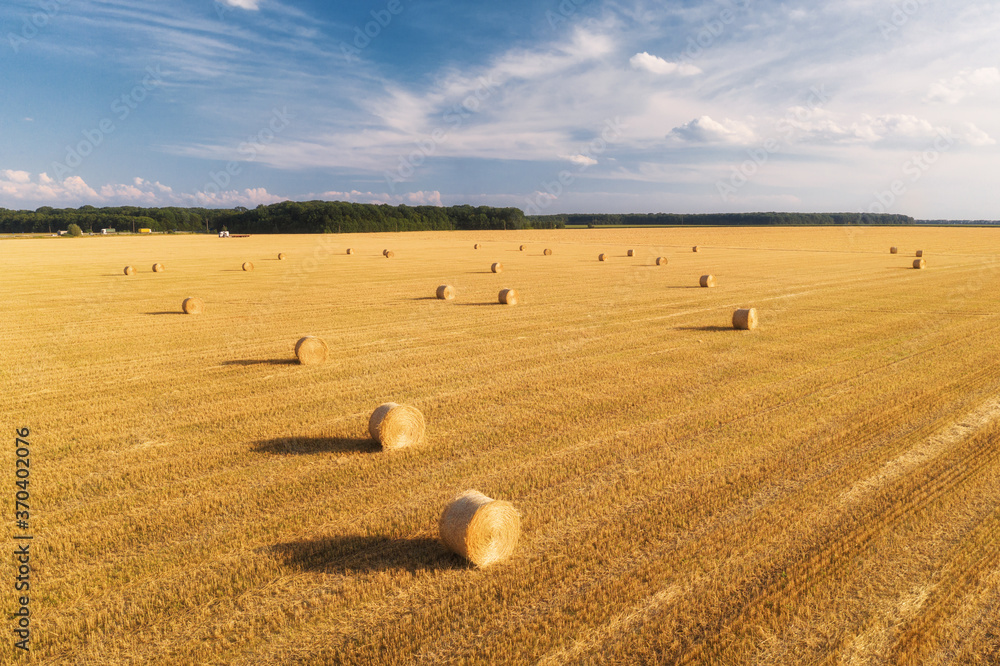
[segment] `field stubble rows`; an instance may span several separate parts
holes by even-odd
[[[1000,379],[997,302],[1000,243],[991,229],[632,229],[559,232],[466,232],[317,237],[60,239],[3,243],[0,280],[17,287],[4,309],[6,423],[36,432],[34,529],[39,533],[36,655],[40,662],[137,663],[631,662],[637,657],[673,663],[986,663],[998,651],[997,531],[1000,514],[996,403]],[[524,515],[522,541],[510,562],[483,570],[470,569],[436,541],[436,521],[445,500],[468,487],[514,502]],[[366,438],[367,414],[386,399],[419,406],[429,423],[424,446],[384,455]],[[333,358],[321,367],[290,364],[295,339],[310,334],[326,338]],[[734,307],[758,307],[762,328],[745,334],[727,327]],[[523,296],[518,307],[495,306],[497,290],[510,286]],[[207,303],[198,317],[175,314],[191,294]],[[908,270],[911,248],[926,250],[929,270]],[[433,300],[435,287],[454,284],[456,302]],[[718,277],[716,289],[695,288],[705,272]]]

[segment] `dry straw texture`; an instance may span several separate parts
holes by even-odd
[[[898,252],[898,247],[894,246],[892,247],[890,247],[890,253],[893,254],[897,254]]]
[[[280,260],[284,260],[286,257],[287,256],[283,253],[279,253],[277,257],[279,261]]]
[[[635,251],[631,249],[627,251],[627,256],[630,257],[634,257],[634,255]]]
[[[600,253],[598,259],[599,261],[603,262],[607,260],[607,255],[604,253]]]
[[[492,499],[475,490],[469,490],[455,497],[445,508],[439,522],[441,539],[449,549],[481,568],[511,557],[520,535],[520,514],[510,502]]]
[[[393,258],[394,256],[394,252],[390,250],[386,250],[383,255],[387,258]]]
[[[716,286],[716,282],[713,275],[703,275],[700,279],[700,286],[704,288],[712,288]]]
[[[527,245],[522,244],[519,248],[520,251],[524,251],[527,249]]]
[[[923,257],[923,251],[921,250],[917,250],[915,256],[918,257]]]
[[[348,255],[352,255],[354,254],[354,250],[352,248],[348,248],[346,251],[347,256]]]
[[[498,262],[494,262],[491,267],[491,271],[494,273],[499,273],[503,271],[503,267],[502,263]]]
[[[734,312],[732,321],[734,329],[743,330],[752,330],[756,328],[758,324],[758,320],[757,313],[755,308],[739,309]]]
[[[194,297],[189,297],[184,300],[182,304],[183,312],[187,314],[201,314],[204,308],[204,303],[200,298]]]
[[[658,257],[656,260],[656,265],[660,266],[665,265],[667,265],[668,261],[666,257]]]
[[[327,344],[320,338],[312,336],[308,336],[300,339],[295,346],[295,354],[300,364],[305,365],[315,365],[325,363],[327,359],[328,349]]]
[[[153,272],[161,272],[165,271],[165,267],[163,264],[159,263],[155,263],[152,267]]]
[[[133,275],[135,272],[134,266],[129,265],[124,268],[124,274],[127,275]]]
[[[443,300],[453,300],[455,297],[455,290],[452,286],[448,285],[440,285],[437,289],[436,294],[437,298]]]
[[[543,251],[543,254],[546,256],[552,255],[552,250],[547,248]]]
[[[498,300],[499,298],[499,303],[509,305],[518,305],[518,295],[515,289],[504,289],[499,292]]]
[[[242,270],[245,271],[252,271],[254,270],[254,266],[251,262],[247,261],[242,264]]]
[[[416,407],[399,405],[395,403],[384,403],[373,412],[369,420],[369,432],[372,438],[380,443],[384,449],[398,449],[421,443],[424,437],[425,429],[425,422],[422,414]]]
[[[923,269],[926,267],[926,263],[924,259],[919,258],[914,260],[913,265],[913,269]]]
[[[697,246],[693,246],[692,248],[692,252],[699,252],[699,247]]]

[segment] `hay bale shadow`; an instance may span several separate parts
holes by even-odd
[[[499,306],[504,304],[494,301],[489,302],[469,303],[456,303],[456,305],[461,306]]]
[[[442,300],[435,297],[428,296],[426,297],[417,297],[411,298],[408,300],[415,301],[436,300]]]
[[[158,312],[147,312],[142,314],[151,316],[170,315],[182,315],[186,314],[182,311],[162,311]]]
[[[276,366],[283,365],[298,365],[298,360],[285,358],[286,359],[251,359],[224,361],[220,365],[227,366],[239,366],[270,365]]]
[[[381,452],[382,448],[379,443],[369,438],[325,437],[296,437],[292,436],[259,441],[254,443],[254,452],[275,455],[311,455],[321,453],[337,453],[341,454],[358,453],[371,454]]]
[[[269,550],[283,560],[285,565],[304,571],[328,573],[367,573],[398,570],[406,570],[410,572],[464,568],[468,566],[462,559],[448,551],[439,540],[428,538],[393,539],[381,536],[337,536],[274,544]]]
[[[696,326],[675,328],[675,330],[711,332],[720,331],[732,331],[737,330],[730,326],[723,326],[714,325],[710,326]]]

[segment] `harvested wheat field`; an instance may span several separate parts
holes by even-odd
[[[10,296],[2,300],[4,463],[13,507],[16,428],[30,428],[31,619],[33,663],[127,664],[664,663],[693,664],[996,664],[1000,658],[1000,230],[908,228],[690,228],[249,237],[161,236],[0,241],[0,278]],[[442,543],[438,524],[451,499],[471,488],[513,507],[521,517],[516,545],[506,559],[481,569]],[[372,411],[388,401],[415,407],[427,422],[421,445],[385,451],[367,430]],[[329,342],[326,364],[299,365],[293,345],[306,334]],[[733,330],[733,312],[753,307],[760,316],[756,331]],[[10,639],[15,559],[2,557]],[[208,305],[199,317],[185,316],[178,305],[194,293]],[[484,266],[479,242],[507,269],[500,278]],[[926,270],[913,270],[910,247],[933,253]],[[122,266],[159,263],[170,270],[123,275]],[[498,304],[498,289],[516,288],[519,307]],[[621,256],[634,248],[634,261],[595,262],[598,252]],[[438,284],[455,287],[452,302],[433,297]],[[718,288],[697,287],[706,273],[718,277]]]

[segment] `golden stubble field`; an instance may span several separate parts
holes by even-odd
[[[774,228],[456,232],[322,236],[84,238],[0,241],[2,383],[4,507],[14,508],[15,428],[31,428],[32,658],[33,663],[123,664],[664,663],[697,664],[996,664],[1000,652],[1000,229]],[[437,519],[450,497],[469,488],[514,503],[522,513],[522,536],[512,559],[478,570],[446,550],[437,537]],[[426,444],[385,453],[367,439],[367,416],[386,400],[417,406],[428,420]],[[4,663],[13,663],[14,559],[2,558]],[[332,354],[325,366],[293,364],[295,341],[306,334],[323,337]],[[737,307],[756,307],[762,324],[753,332],[732,331],[730,318]],[[188,295],[205,300],[202,315],[179,314]],[[496,304],[502,287],[518,289],[521,305]],[[454,285],[456,301],[434,300],[436,286]],[[13,514],[7,514],[4,549],[13,551]],[[704,273],[716,275],[717,289],[696,288]],[[927,270],[911,269],[917,249],[925,250]]]

